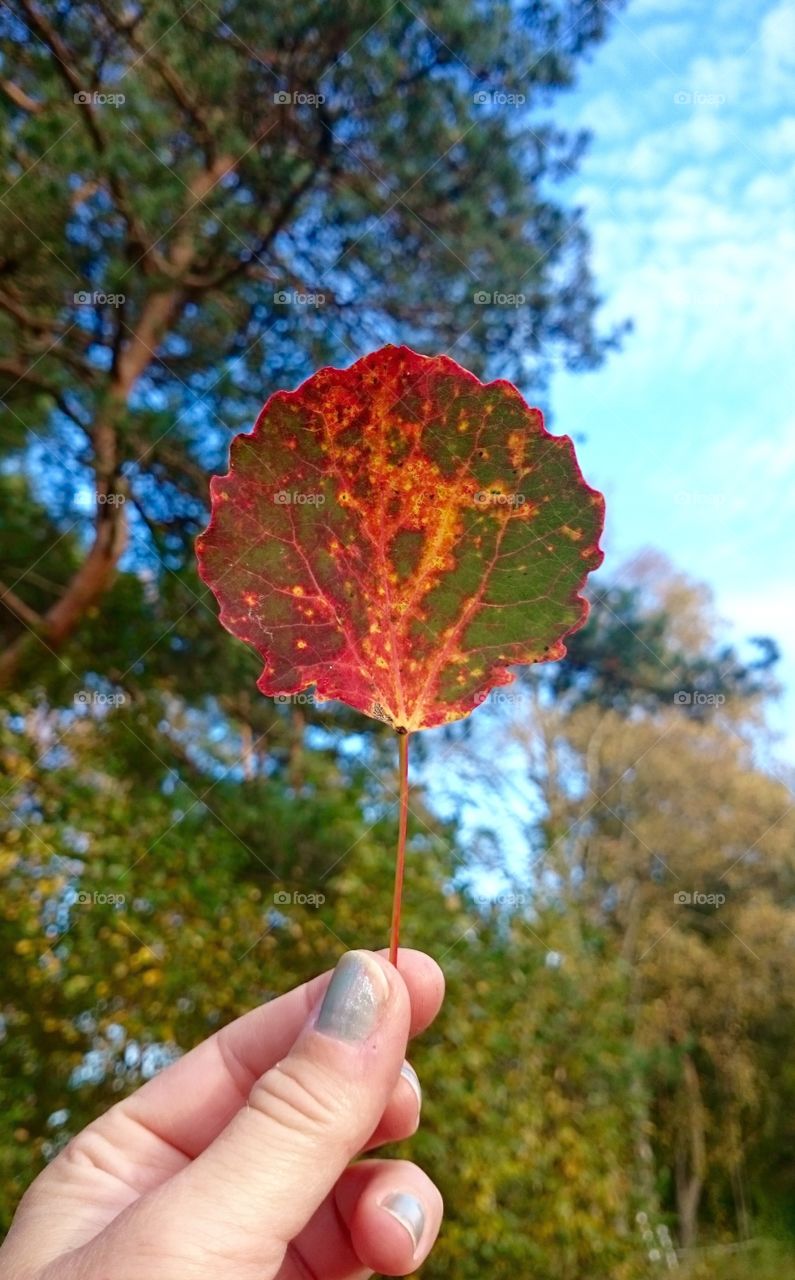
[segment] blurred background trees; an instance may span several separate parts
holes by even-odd
[[[275,703],[256,694],[257,660],[221,630],[194,568],[192,541],[205,519],[208,478],[271,391],[391,339],[450,355],[487,376],[510,376],[535,399],[552,359],[588,368],[617,340],[599,329],[581,215],[554,195],[586,141],[556,129],[547,111],[606,27],[602,3],[328,5],[9,2],[0,13],[4,195],[0,203],[0,681],[0,943],[0,1097],[6,1124],[0,1147],[3,1226],[32,1174],[88,1119],[224,1021],[332,963],[344,947],[383,945],[388,920],[397,796],[393,742],[380,726],[306,695]],[[449,1223],[424,1275],[633,1280],[664,1273],[734,1277],[734,1247],[758,1275],[783,1275],[792,1231],[792,818],[788,788],[766,751],[765,703],[775,692],[775,647],[758,637],[740,654],[726,646],[704,591],[649,554],[597,584],[591,619],[561,664],[522,675],[466,724],[422,738],[412,805],[404,940],[436,955],[449,977],[447,1008],[415,1055],[426,1092],[425,1126],[410,1147],[444,1189]],[[521,310],[478,299],[523,292]],[[500,94],[526,99],[506,112]]]
[[[517,142],[522,119],[491,103],[493,95],[522,96],[534,109],[571,80],[577,58],[604,32],[604,5],[489,6],[444,0],[417,14],[407,5],[295,3],[174,4],[58,3],[17,0],[0,14],[0,46],[4,67],[4,199],[0,207],[0,336],[6,355],[0,365],[0,441],[28,462],[8,501],[42,502],[60,534],[74,533],[73,557],[58,548],[39,559],[29,533],[7,549],[6,573],[25,581],[6,585],[2,679],[47,662],[86,629],[93,609],[117,612],[118,565],[188,577],[170,587],[169,624],[196,605],[191,543],[203,520],[208,470],[223,469],[230,432],[248,426],[269,392],[393,338],[451,354],[472,368],[538,381],[553,356],[576,366],[596,364],[611,338],[594,330],[595,299],[579,213],[554,202],[554,181],[571,168],[584,141],[540,121]],[[495,293],[525,296],[522,311],[482,301]]]

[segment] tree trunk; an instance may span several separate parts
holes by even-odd
[[[676,1160],[676,1193],[680,1244],[684,1248],[692,1248],[696,1243],[698,1227],[698,1214],[706,1170],[706,1150],[702,1099],[698,1075],[691,1057],[686,1053],[683,1062],[683,1078],[688,1120],[686,1133],[682,1134]]]

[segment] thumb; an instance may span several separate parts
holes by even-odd
[[[215,1280],[252,1275],[260,1279],[276,1275],[289,1243],[308,1222],[377,1125],[400,1075],[409,1032],[411,1002],[398,970],[370,952],[354,951],[342,955],[320,1005],[313,1011],[288,1055],[257,1080],[244,1107],[201,1155],[150,1197],[144,1197],[132,1211],[124,1234],[122,1256],[135,1260],[137,1238],[145,1244],[143,1256],[151,1260],[153,1240],[158,1242],[158,1262],[147,1273],[153,1280],[206,1274],[207,1258],[212,1259]]]

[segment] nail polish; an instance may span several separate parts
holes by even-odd
[[[405,1193],[392,1193],[381,1202],[381,1206],[405,1229],[411,1238],[413,1249],[413,1255],[417,1251],[425,1226],[425,1214],[423,1206],[418,1199],[412,1195]]]
[[[316,1020],[316,1029],[326,1035],[353,1043],[365,1040],[374,1031],[389,994],[388,982],[377,961],[365,952],[351,951],[341,957],[334,971]]]
[[[412,1089],[416,1097],[419,1109],[421,1109],[422,1103],[422,1092],[420,1082],[416,1072],[408,1061],[404,1061],[400,1071],[401,1076],[405,1079]]]

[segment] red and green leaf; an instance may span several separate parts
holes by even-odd
[[[580,593],[588,573],[600,565],[604,499],[583,481],[570,439],[547,434],[540,411],[530,407],[505,380],[484,384],[447,357],[430,358],[391,345],[360,360],[346,370],[323,368],[294,392],[276,392],[263,408],[252,433],[233,440],[229,474],[212,479],[212,520],[198,543],[200,574],[219,600],[223,626],[259,651],[265,665],[257,686],[267,695],[290,694],[314,683],[318,699],[339,699],[405,733],[463,718],[494,688],[514,681],[509,665],[555,660],[565,654],[564,637],[584,623],[588,608]]]

